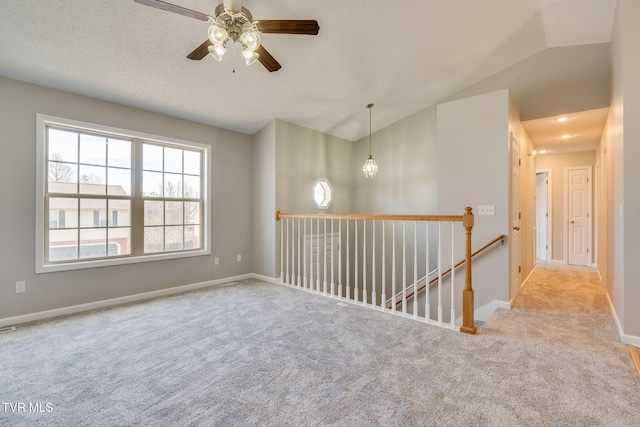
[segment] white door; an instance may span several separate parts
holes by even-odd
[[[512,213],[511,226],[511,249],[512,263],[511,267],[512,271],[511,277],[512,285],[512,294],[520,288],[521,280],[521,248],[520,229],[521,221],[520,198],[520,146],[517,140],[512,135],[512,148],[511,159],[512,163],[511,190],[512,205],[511,207]]]
[[[585,266],[590,264],[589,244],[590,242],[590,219],[591,183],[590,184],[591,166],[583,167],[567,168],[566,176],[567,188],[567,261],[569,265],[580,265]]]
[[[536,246],[536,258],[542,261],[548,262],[548,243],[547,239],[548,231],[548,203],[547,193],[548,183],[547,172],[536,173]]]

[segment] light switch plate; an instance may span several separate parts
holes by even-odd
[[[495,214],[495,205],[479,205],[478,214],[478,215],[489,216],[494,216]]]

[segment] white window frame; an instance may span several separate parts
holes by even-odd
[[[199,143],[134,131],[36,113],[36,182],[35,263],[36,274],[43,273],[74,270],[173,259],[186,258],[211,254],[211,146]],[[45,194],[47,175],[47,154],[46,133],[48,125],[59,126],[86,131],[99,132],[130,139],[138,139],[154,143],[182,146],[186,149],[195,147],[203,152],[202,191],[204,201],[203,224],[203,249],[155,254],[135,255],[119,258],[109,258],[95,259],[53,264],[46,264],[46,256],[45,221],[49,221],[48,212],[45,212]],[[132,190],[134,199],[143,197]],[[132,234],[135,227],[132,222]]]

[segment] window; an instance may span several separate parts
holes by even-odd
[[[312,198],[315,204],[318,209],[328,209],[332,203],[333,199],[333,187],[327,179],[318,179],[314,185],[313,188]]]
[[[38,114],[38,191],[36,272],[55,271],[208,254],[209,212],[208,189],[209,149],[204,145],[58,118]]]

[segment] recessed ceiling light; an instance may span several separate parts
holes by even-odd
[[[554,120],[557,122],[563,122],[569,120],[569,117],[567,116],[562,116],[564,117],[560,117]]]
[[[544,154],[548,152],[549,151],[544,149],[543,150],[539,150],[538,149],[537,154]]]
[[[567,139],[571,138],[572,135],[566,134],[564,135],[563,135],[559,138],[563,139]]]

